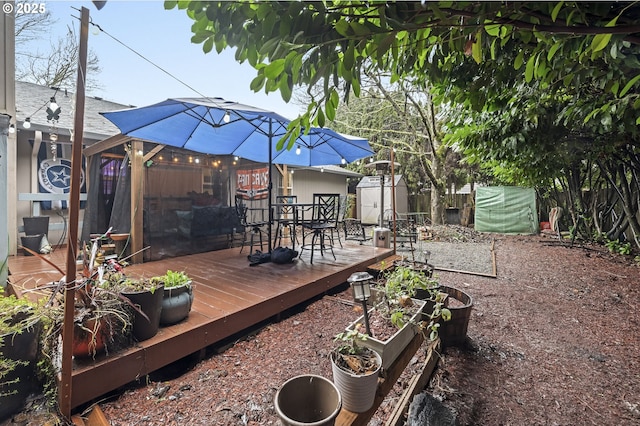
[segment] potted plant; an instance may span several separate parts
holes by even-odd
[[[344,409],[356,413],[365,412],[373,406],[377,389],[378,379],[382,365],[382,359],[378,353],[362,344],[368,340],[367,336],[354,330],[349,330],[335,336],[335,340],[338,344],[330,354],[332,365],[333,380],[342,397],[342,405]]]
[[[463,290],[447,286],[442,286],[441,291],[447,295],[446,302],[446,311],[449,315],[450,321],[442,324],[438,332],[442,342],[442,347],[455,346],[462,346],[466,340],[467,331],[473,305],[473,300],[471,296]]]
[[[448,320],[450,313],[443,305],[445,295],[439,292],[439,286],[438,281],[420,271],[404,266],[397,266],[383,275],[381,283],[385,289],[378,291],[376,306],[369,313],[369,319],[372,334],[363,344],[379,353],[382,357],[383,363],[383,368],[388,368],[398,357],[418,332],[429,333],[429,339],[434,340],[438,337],[439,319]],[[364,318],[360,317],[346,328],[353,331],[366,332],[362,326]],[[424,300],[414,298],[418,289],[425,291]]]
[[[163,284],[151,279],[143,277],[128,277],[122,276],[117,286],[120,287],[120,294],[126,298],[138,309],[134,312],[133,329],[133,336],[138,341],[146,340],[156,335],[159,329],[163,295]]]
[[[182,320],[188,316],[192,306],[193,298],[192,279],[184,272],[168,270],[164,275],[151,278],[155,283],[164,285],[160,322],[161,325],[169,325],[174,324]]]
[[[43,318],[41,314],[42,305],[26,299],[4,294],[4,288],[0,286],[0,421],[22,408],[29,394],[38,388],[37,372],[36,367],[40,344],[40,338],[43,327]]]

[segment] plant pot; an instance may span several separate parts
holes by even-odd
[[[417,310],[411,318],[403,327],[399,329],[389,338],[385,340],[376,339],[374,330],[371,331],[374,336],[368,336],[366,340],[359,342],[360,345],[371,349],[378,353],[382,358],[382,367],[386,369],[391,365],[408,345],[411,341],[418,331],[417,323],[421,321],[426,302],[422,300],[413,299],[414,304],[417,306]],[[364,314],[346,328],[347,332],[355,329],[356,325],[364,323]],[[376,308],[369,313],[371,314]]]
[[[152,291],[148,290],[144,291],[134,292],[122,291],[121,294],[126,297],[138,308],[134,312],[134,318],[132,331],[134,338],[138,341],[143,341],[149,339],[157,334],[159,328],[163,297],[164,297],[163,286],[158,286]],[[138,310],[142,311],[147,317],[146,319]]]
[[[439,335],[443,348],[449,346],[462,346],[466,339],[468,325],[473,305],[473,301],[471,296],[463,291],[452,287],[445,286],[441,286],[440,291],[448,294],[445,305],[451,312],[451,319],[448,321],[441,321],[439,329]],[[461,306],[451,300],[452,298],[459,302]]]
[[[43,234],[37,234],[35,235],[31,235],[21,236],[21,240],[22,246],[31,250],[37,253],[40,253],[41,244],[42,242]],[[34,256],[26,250],[23,250],[23,254],[26,256]]]
[[[192,306],[193,298],[194,298],[191,284],[190,283],[179,286],[166,288],[164,288],[160,321],[160,325],[169,325],[174,324],[184,319],[188,316]]]
[[[321,376],[308,374],[294,377],[286,381],[277,392],[274,399],[275,409],[283,424],[288,426],[317,425],[334,425],[335,419],[339,413],[342,405],[341,395],[337,387],[329,380]]]
[[[19,334],[6,334],[2,336],[3,343],[0,347],[0,357],[15,361],[22,361],[23,363],[17,366],[0,379],[0,423],[4,420],[23,408],[28,396],[39,388],[35,371],[41,327],[41,323],[36,321]]]
[[[357,375],[340,368],[336,363],[334,359],[334,353],[331,354],[333,380],[341,395],[343,408],[354,413],[360,413],[368,411],[374,404],[377,388],[379,374],[382,367],[382,359],[378,353],[373,351],[378,363],[379,368],[370,374],[362,375]]]
[[[74,324],[74,337],[72,347],[72,353],[74,357],[82,358],[93,357],[104,352],[106,347],[106,343],[111,335],[111,330],[107,316],[105,315],[98,318],[91,318],[86,320],[82,325]]]
[[[23,217],[23,222],[24,232],[27,236],[40,234],[47,235],[49,226],[49,216],[34,216],[32,217]]]

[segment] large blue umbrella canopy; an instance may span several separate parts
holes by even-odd
[[[297,166],[313,166],[343,164],[373,155],[373,151],[366,139],[343,135],[326,128],[313,128],[296,138],[293,149],[277,149],[278,142],[285,134],[290,120],[274,112],[217,98],[173,98],[152,105],[130,109],[100,113],[118,127],[123,135],[207,154],[220,155],[234,155],[254,161],[269,164],[281,164]],[[269,202],[271,202],[272,180],[269,172]],[[271,231],[269,227],[269,251],[271,251]],[[272,222],[272,212],[269,208],[269,221]]]
[[[349,163],[374,154],[366,139],[343,135],[327,128],[311,128],[307,134],[302,134],[295,140],[293,149],[277,149],[277,143],[286,133],[286,129],[290,121],[277,113],[246,105],[228,101],[220,98],[175,98],[147,106],[110,112],[100,113],[118,127],[124,135],[207,154],[222,155],[234,155],[258,162],[282,164],[297,166],[317,166]]]

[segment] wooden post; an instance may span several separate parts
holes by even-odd
[[[395,161],[394,156],[394,150],[392,146],[390,150],[391,174],[391,193],[392,203],[393,231],[392,229],[393,235],[394,249],[394,253],[396,253],[397,245],[397,238],[396,234],[397,230],[396,219],[396,207],[395,186],[394,165]]]
[[[80,184],[82,160],[83,127],[85,104],[85,86],[87,55],[89,12],[87,8],[81,7],[81,17],[76,101],[74,123],[74,139],[72,145],[71,174],[69,204],[69,221],[66,268],[66,285],[64,301],[64,314],[62,335],[63,339],[61,379],[59,385],[59,404],[60,412],[67,420],[71,420],[72,364],[72,351],[74,324],[74,309],[76,278],[76,263],[78,243],[78,229],[80,201]]]

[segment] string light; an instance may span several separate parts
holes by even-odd
[[[31,121],[30,117],[27,117],[23,123],[23,127],[24,129],[28,129],[31,128]]]
[[[345,158],[341,158],[341,164],[345,165],[347,162]]]
[[[301,153],[301,149],[300,145],[297,145],[296,152],[295,150],[296,155],[300,155]]]
[[[229,123],[231,118],[230,116],[230,112],[227,110],[224,115],[223,120],[225,123]]]
[[[10,124],[9,129],[9,133],[11,134],[15,133],[15,126],[12,124]]]

